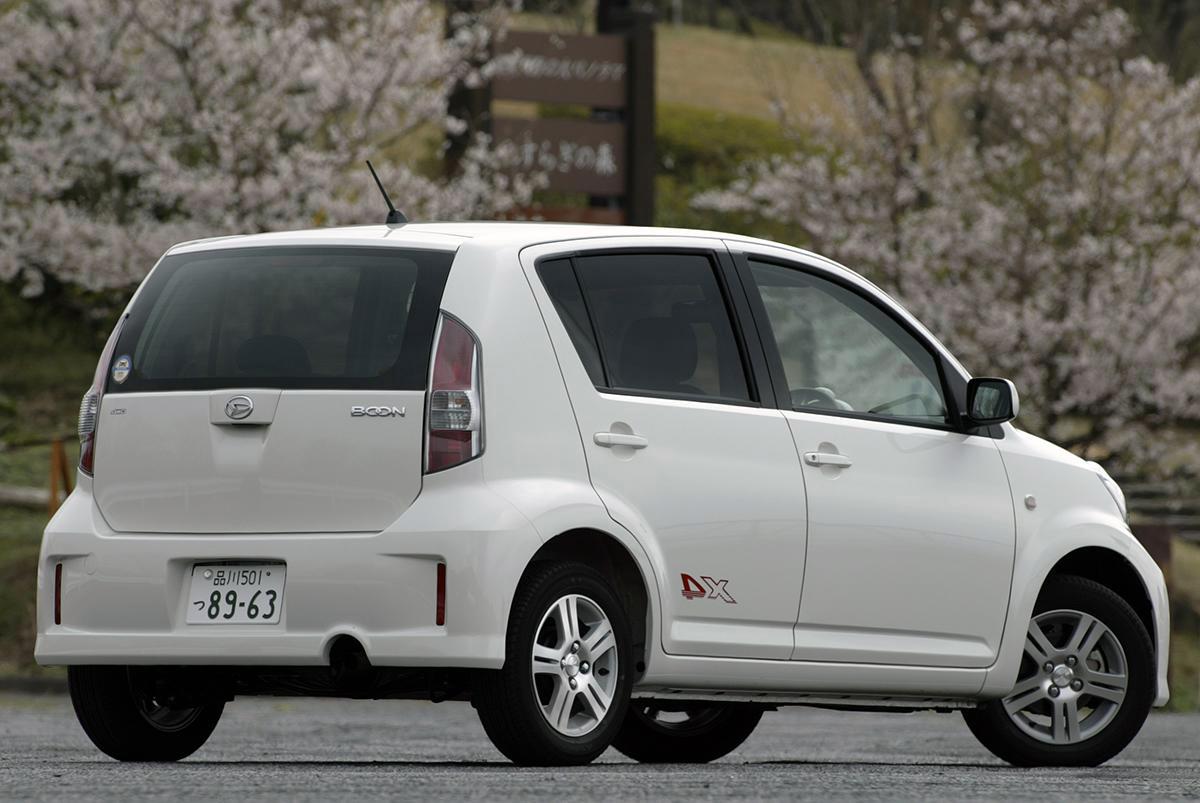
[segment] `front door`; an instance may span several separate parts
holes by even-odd
[[[806,573],[795,633],[794,660],[984,668],[995,661],[1007,609],[1015,548],[1015,523],[1007,477],[997,445],[989,436],[965,434],[954,425],[942,360],[925,339],[872,290],[845,276],[751,253],[740,264],[768,342],[769,358],[785,381],[791,409],[785,412],[802,463],[807,486],[809,521]]]
[[[731,293],[731,265],[722,266],[717,252],[698,248],[690,250],[576,252],[571,258],[542,258],[530,273],[557,350],[577,418],[592,482],[613,519],[635,534],[656,563],[664,620],[661,630],[664,650],[671,654],[789,659],[804,563],[805,513],[803,479],[786,421],[780,411],[763,405],[745,356],[750,353],[737,328]]]

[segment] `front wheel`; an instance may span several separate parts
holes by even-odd
[[[643,763],[705,763],[721,758],[741,745],[757,727],[763,712],[758,706],[732,703],[674,703],[635,700],[631,703],[623,724],[613,744],[615,748],[628,757]]]
[[[205,743],[219,722],[224,706],[223,701],[191,699],[153,669],[115,666],[73,666],[68,669],[69,692],[78,719],[86,734],[101,751],[120,761],[173,762],[191,755]]]
[[[525,765],[569,765],[589,763],[609,746],[624,716],[630,693],[630,629],[618,599],[605,578],[587,565],[571,562],[538,564],[519,587],[512,609],[506,643],[506,660],[502,670],[480,674],[473,700],[481,722],[492,743],[514,763]]]
[[[1039,597],[1026,636],[1024,653],[1014,689],[1005,697],[964,713],[968,727],[984,746],[1000,758],[1018,766],[1096,766],[1115,756],[1135,737],[1147,717],[1154,698],[1155,661],[1152,643],[1146,628],[1127,602],[1105,586],[1081,577],[1065,575],[1050,578]]]

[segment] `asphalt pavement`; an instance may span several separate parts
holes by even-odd
[[[1099,769],[1024,770],[1005,767],[975,743],[958,714],[845,713],[793,708],[767,714],[758,730],[742,748],[714,765],[638,766],[611,750],[590,767],[558,770],[513,768],[490,746],[470,706],[461,703],[371,702],[327,700],[243,699],[231,703],[210,742],[190,759],[175,765],[131,765],[110,761],[92,746],[76,722],[68,700],[60,696],[0,695],[0,800],[109,799],[127,801],[145,799],[315,800],[381,798],[400,800],[527,799],[584,800],[917,799],[1036,799],[1042,801],[1136,799],[1200,799],[1200,715],[1155,714],[1126,753]]]

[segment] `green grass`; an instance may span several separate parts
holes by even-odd
[[[51,447],[47,443],[35,446],[17,447],[0,452],[0,484],[48,488]],[[70,474],[74,483],[74,468],[78,461],[79,444],[76,439],[70,437],[63,440]]]
[[[78,313],[75,300],[52,292],[48,297],[32,300],[21,298],[13,287],[0,284],[0,437],[0,441],[10,442],[70,432],[74,429],[80,399],[90,384],[98,356],[109,328],[107,314],[100,320],[90,319]]]
[[[36,672],[33,656],[35,625],[36,576],[41,534],[47,520],[45,513],[0,506],[0,672],[15,671],[25,674]]]
[[[657,153],[659,168],[656,178],[656,225],[739,232],[786,243],[803,244],[801,235],[793,226],[738,213],[716,212],[693,207],[692,201],[697,193],[726,186],[739,176],[743,165],[808,147],[806,143],[786,135],[778,124],[754,117],[683,104],[659,103],[657,117]]]
[[[1200,709],[1200,545],[1177,540],[1173,544],[1171,570],[1168,580],[1171,599],[1172,629],[1170,671],[1172,698],[1169,705],[1172,710],[1189,711]]]

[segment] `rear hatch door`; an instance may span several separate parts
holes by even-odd
[[[123,532],[193,533],[378,532],[399,517],[419,493],[422,478],[423,412],[431,345],[452,252],[385,247],[286,247],[211,250],[165,256],[139,293],[120,336],[113,365],[129,369],[108,377],[97,425],[94,489],[98,506],[111,527]]]

